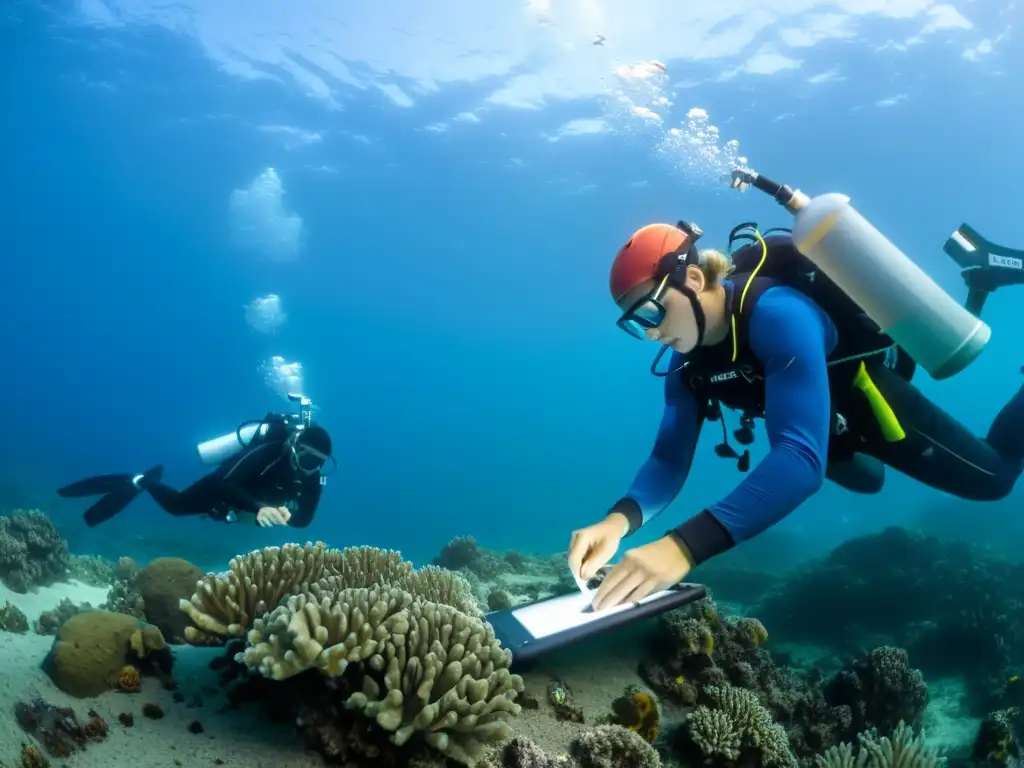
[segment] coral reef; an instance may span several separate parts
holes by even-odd
[[[1005,768],[1009,766],[1019,766],[1024,753],[1017,735],[1021,720],[1021,711],[1017,706],[991,712],[981,722],[971,753],[971,761],[976,765],[991,768]]]
[[[16,606],[7,601],[0,608],[0,631],[16,633],[21,633],[26,632],[29,628],[29,623],[27,618],[23,612]]]
[[[634,732],[617,725],[600,725],[579,734],[570,742],[568,754],[555,756],[548,755],[529,739],[517,736],[491,752],[480,764],[480,768],[660,768],[663,764],[659,755],[648,743]]]
[[[302,544],[292,544],[255,551],[231,560],[229,572],[205,575],[190,601],[182,600],[180,606],[195,624],[184,631],[187,642],[194,644],[245,636],[254,625],[255,619],[268,613],[289,597],[307,592],[314,583],[323,591],[376,586],[394,586],[431,600],[449,605],[469,615],[479,616],[480,612],[467,583],[456,575],[431,565],[417,570],[397,552],[367,547],[353,547],[342,550],[328,549],[323,542]]]
[[[70,564],[70,557],[66,544],[46,515],[37,510],[16,510],[9,515],[0,516],[0,578],[12,591],[26,594],[31,587],[47,585],[65,578]]]
[[[396,552],[361,546],[334,551],[321,542],[268,548],[232,560],[230,572],[205,576],[190,601],[182,601],[181,608],[195,623],[184,632],[190,642],[208,644],[214,638],[246,637],[246,646],[233,656],[236,662],[270,680],[312,685],[307,672],[314,671],[329,680],[338,703],[323,711],[302,710],[301,721],[332,733],[306,738],[338,752],[336,732],[353,734],[350,712],[376,724],[392,747],[407,748],[403,758],[410,759],[428,745],[437,753],[472,766],[489,745],[509,737],[508,723],[521,709],[514,699],[523,689],[522,679],[508,671],[512,656],[496,642],[492,627],[482,620],[468,584],[458,575],[433,565],[416,570]],[[373,745],[374,759],[387,747]]]
[[[660,709],[654,697],[635,686],[626,689],[623,695],[612,702],[613,722],[636,733],[648,743],[655,742],[660,732]]]
[[[114,569],[113,580],[105,602],[101,607],[104,610],[129,616],[144,621],[146,617],[145,610],[145,602],[141,594],[136,590],[134,585],[138,570],[136,562],[131,557],[121,557]]]
[[[891,527],[881,532],[851,540],[835,548],[828,556],[799,570],[761,603],[757,613],[773,627],[773,633],[782,640],[815,643],[842,653],[856,653],[865,647],[891,645],[907,649],[916,666],[929,676],[960,676],[969,682],[972,711],[980,716],[998,707],[997,699],[1016,659],[1024,658],[1024,619],[1020,618],[1018,585],[1024,578],[1024,563],[999,559],[964,541],[949,542]]]
[[[141,598],[140,605],[146,621],[159,628],[169,643],[185,643],[185,628],[190,624],[189,619],[180,609],[180,602],[189,598],[194,593],[197,582],[203,578],[204,572],[192,563],[180,558],[166,557],[155,559],[136,572],[130,583],[131,592]]]
[[[83,612],[93,610],[92,606],[88,603],[77,605],[65,597],[55,608],[41,613],[34,625],[35,634],[50,635],[55,635],[63,624],[71,617]]]
[[[890,736],[879,736],[875,730],[860,733],[857,738],[859,747],[855,754],[853,746],[847,742],[829,749],[815,760],[817,768],[938,768],[944,760],[933,750],[925,747],[925,736],[923,732],[915,736],[913,729],[903,723],[899,723]]]
[[[88,585],[98,587],[109,587],[114,580],[117,564],[99,556],[71,554],[68,570],[68,577]]]
[[[887,733],[902,719],[917,725],[928,698],[920,671],[910,669],[907,653],[891,648],[878,648],[863,659],[852,662],[828,681],[816,667],[804,672],[788,668],[764,648],[769,635],[763,624],[755,618],[726,616],[710,597],[660,616],[646,657],[639,667],[642,676],[660,697],[679,706],[700,710],[690,728],[676,735],[677,748],[697,760],[711,748],[721,755],[744,753],[744,732],[721,714],[723,694],[732,702],[751,699],[737,688],[755,696],[769,718],[785,730],[790,751],[798,762],[806,763],[826,749],[856,738],[859,732],[874,726]],[[788,762],[784,755],[779,755],[780,764]]]
[[[508,736],[507,719],[520,711],[512,699],[523,688],[521,679],[509,673],[510,653],[500,647],[490,626],[449,606],[420,600],[396,588],[326,590],[295,596],[262,619],[257,619],[242,657],[245,664],[270,678],[279,680],[313,667],[334,678],[345,673],[351,663],[361,665],[362,689],[348,696],[347,707],[361,711],[390,733],[399,747],[419,731],[436,750],[468,764],[481,753],[483,745]]]
[[[60,758],[68,757],[78,750],[84,749],[89,741],[100,741],[106,738],[108,731],[107,723],[93,710],[89,710],[87,723],[80,724],[73,709],[58,707],[36,697],[29,701],[16,703],[14,709],[15,717],[20,727],[39,741],[48,755]]]
[[[780,768],[796,768],[797,762],[791,750],[786,730],[774,721],[771,714],[752,691],[726,684],[718,686],[703,686],[708,704],[700,704],[690,713],[688,721],[690,740],[701,750],[697,759],[718,757],[733,762],[740,760],[744,750],[756,753],[755,764]]]
[[[919,728],[929,699],[928,690],[920,671],[911,668],[906,650],[889,646],[884,646],[872,650],[864,656],[850,663],[833,678],[824,688],[825,699],[831,706],[848,708],[851,714],[851,728],[858,732],[876,729],[881,732],[894,731],[902,721],[914,728]]]
[[[499,552],[482,547],[472,536],[458,536],[446,544],[433,562],[437,566],[457,572],[468,581],[479,603],[486,606],[489,611],[499,610],[544,598],[571,592],[576,587],[567,567],[565,554],[541,557],[529,555],[516,551]]]

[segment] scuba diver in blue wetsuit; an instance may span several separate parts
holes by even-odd
[[[247,521],[265,527],[280,525],[303,528],[309,525],[319,504],[326,479],[324,468],[333,459],[331,438],[323,427],[312,422],[312,402],[303,396],[291,394],[288,398],[299,404],[299,415],[269,413],[262,419],[244,422],[234,431],[197,445],[201,463],[218,467],[180,492],[162,482],[163,466],[157,466],[138,475],[112,474],[86,478],[58,490],[59,495],[66,498],[101,496],[83,515],[86,525],[94,527],[118,514],[143,492],[147,492],[162,509],[174,516],[206,515],[219,522]]]
[[[769,193],[797,217],[794,229],[760,233],[753,222],[734,228],[728,242],[749,241],[729,256],[694,246],[701,230],[684,222],[644,226],[618,251],[611,269],[610,292],[622,312],[617,325],[636,337],[663,344],[651,372],[665,377],[665,407],[653,449],[628,490],[600,522],[573,532],[568,555],[573,573],[588,580],[615,555],[622,538],[651,522],[676,498],[687,478],[703,422],[720,420],[724,441],[715,448],[719,456],[736,460],[742,473],[750,470],[750,454],[731,447],[722,407],[740,411],[737,442],[751,444],[755,419],[764,418],[770,451],[734,490],[650,544],[631,549],[607,575],[593,600],[596,610],[639,600],[684,579],[693,567],[772,527],[817,492],[827,478],[855,492],[876,493],[882,489],[885,465],[927,485],[967,500],[995,501],[1008,495],[1024,468],[1024,386],[996,415],[985,437],[978,437],[924,396],[910,381],[918,364],[936,378],[951,376],[973,361],[991,333],[979,316],[986,296],[1000,286],[1024,283],[1024,253],[990,243],[965,224],[951,236],[944,249],[960,263],[969,292],[966,310],[950,298],[837,194],[812,198],[740,168],[740,181]],[[672,351],[666,372],[658,363],[668,349]]]

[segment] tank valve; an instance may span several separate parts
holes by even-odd
[[[295,393],[288,393],[288,399],[299,404],[299,413],[300,419],[305,427],[310,427],[312,420],[312,412],[313,404],[311,399],[301,394]]]
[[[752,186],[769,195],[790,212],[794,214],[809,204],[810,198],[799,190],[794,190],[786,185],[777,183],[744,166],[736,166],[728,177],[730,188],[743,191]]]

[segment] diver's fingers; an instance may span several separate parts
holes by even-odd
[[[576,530],[572,535],[569,550],[569,554],[568,559],[570,568],[574,575],[581,576],[583,563],[589,552],[591,546],[590,535],[586,530]]]
[[[630,568],[627,563],[622,563],[612,571],[601,586],[594,598],[593,605],[595,610],[614,607],[620,604],[639,586],[645,581],[645,575],[642,570]],[[613,581],[613,575],[617,577]]]
[[[649,577],[645,580],[629,594],[623,602],[638,603],[654,592],[659,588],[659,584],[657,580]]]
[[[592,603],[595,608],[604,600],[606,595],[624,578],[628,576],[629,570],[629,566],[628,562],[622,562],[610,570],[603,580],[593,597]]]
[[[596,542],[589,553],[581,570],[581,578],[588,580],[594,577],[599,569],[606,565],[614,555],[616,550],[616,546],[605,539]]]

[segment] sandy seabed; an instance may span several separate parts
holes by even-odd
[[[0,765],[19,765],[21,744],[36,743],[16,723],[13,712],[14,703],[37,695],[56,705],[72,707],[83,723],[90,708],[106,720],[111,732],[105,741],[94,743],[69,758],[50,761],[54,764],[85,768],[119,766],[138,768],[164,768],[220,765],[229,768],[277,768],[283,765],[298,767],[324,765],[319,756],[304,751],[290,727],[271,724],[256,709],[219,713],[225,697],[208,691],[219,690],[216,675],[208,666],[212,659],[224,653],[222,649],[173,646],[175,658],[174,675],[185,702],[177,703],[156,679],[144,678],[140,692],[131,694],[112,691],[95,698],[79,699],[62,693],[40,667],[55,638],[36,634],[31,631],[23,634],[0,632],[0,701],[4,710],[0,715]],[[104,602],[107,590],[73,582],[40,589],[25,595],[11,592],[0,585],[0,606],[7,600],[19,607],[32,623],[42,611],[52,609],[64,598],[97,606]],[[148,719],[142,713],[144,703],[157,704],[165,714],[161,720]],[[133,714],[134,726],[124,727],[117,720],[120,713]],[[189,726],[197,720],[203,725],[203,733],[190,733]],[[202,700],[202,706],[187,705],[197,694]]]
[[[96,698],[78,699],[58,690],[41,666],[55,638],[31,631],[21,634],[0,631],[0,706],[0,765],[19,765],[21,746],[36,742],[18,726],[12,711],[16,702],[39,696],[54,705],[72,707],[82,723],[92,708],[106,721],[111,731],[106,741],[94,743],[69,758],[52,760],[52,764],[83,768],[106,768],[123,765],[135,768],[162,768],[214,766],[229,768],[264,768],[324,766],[323,760],[316,753],[306,752],[292,727],[270,723],[258,708],[221,712],[224,700],[215,672],[209,669],[210,661],[224,654],[222,649],[173,646],[179,701],[155,679],[144,677],[140,693],[108,692]],[[599,665],[590,656],[565,655],[523,673],[527,691],[541,702],[540,710],[524,710],[514,723],[515,733],[529,737],[546,750],[563,754],[573,736],[585,728],[584,724],[554,721],[546,704],[548,682],[554,678],[565,682],[571,689],[574,705],[582,707],[588,722],[607,712],[610,704],[629,684],[640,682],[636,672],[636,649],[628,643],[603,649]],[[106,590],[71,581],[19,595],[0,585],[0,606],[9,601],[23,611],[31,623],[44,611],[53,609],[62,599],[99,606],[106,600]],[[158,704],[165,717],[155,720],[143,716],[144,704]],[[118,723],[120,713],[131,713],[135,723],[129,728]],[[195,735],[188,728],[198,720],[204,731]],[[189,704],[198,695],[202,705]]]

